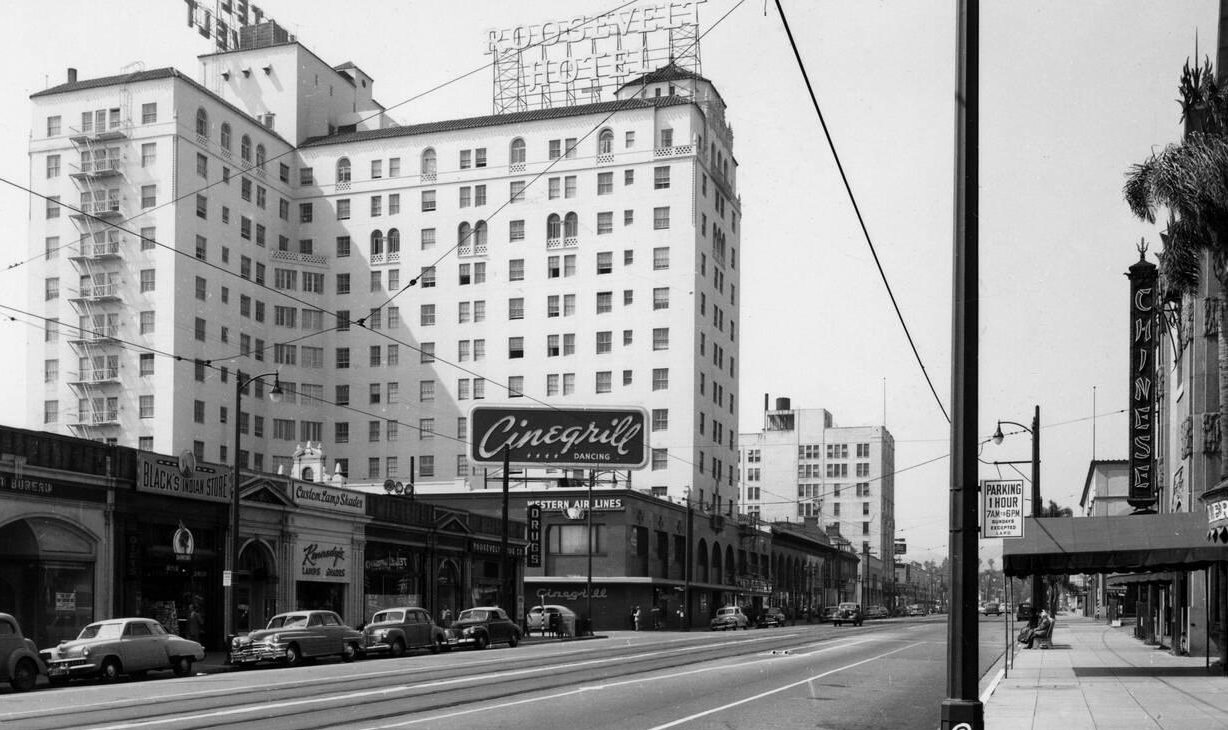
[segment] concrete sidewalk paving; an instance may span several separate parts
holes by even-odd
[[[1207,669],[1205,657],[1180,657],[1136,639],[1131,626],[1113,628],[1102,621],[1076,616],[1058,615],[1053,636],[1053,649],[1018,650],[1013,666],[984,703],[985,727],[990,730],[1111,728],[1115,730],[1131,730],[1136,728],[1190,730],[1228,728],[1228,676],[1214,667]]]

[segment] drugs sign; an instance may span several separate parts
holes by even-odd
[[[1024,484],[1022,480],[984,480],[981,484],[983,511],[981,538],[1023,537],[1024,500]]]

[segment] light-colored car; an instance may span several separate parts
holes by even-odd
[[[526,617],[526,627],[529,632],[547,630],[551,629],[551,621],[553,616],[558,616],[559,631],[565,631],[570,627],[574,629],[577,617],[573,610],[565,606],[548,604],[532,606]]]
[[[151,670],[172,669],[177,677],[191,675],[193,662],[203,660],[205,653],[201,644],[169,633],[155,620],[143,618],[120,618],[96,622],[85,626],[75,640],[65,641],[40,653],[46,664],[49,681],[54,684],[61,684],[71,678],[96,677],[109,682],[117,680],[121,675],[140,675]]]
[[[716,614],[711,620],[710,625],[711,630],[749,629],[749,620],[742,610],[740,606],[727,606],[719,609]]]
[[[1001,605],[997,602],[986,602],[982,607],[980,613],[986,616],[992,615],[997,616],[1002,615],[1003,611]]]
[[[17,621],[12,615],[0,612],[0,681],[7,679],[15,691],[27,691],[34,688],[39,674],[47,675],[46,668],[33,641],[24,637]]]
[[[299,665],[306,658],[338,656],[344,661],[352,661],[360,655],[365,641],[363,633],[344,624],[335,612],[320,610],[304,610],[282,613],[271,618],[266,628],[235,637],[232,641],[229,662],[233,664],[251,664],[264,661],[280,661],[289,666]]]
[[[925,609],[919,604],[913,604],[907,607],[907,615],[911,617],[918,617],[926,615]]]
[[[363,628],[364,644],[364,652],[370,654],[387,653],[394,657],[401,657],[407,650],[425,648],[437,654],[446,644],[446,635],[444,629],[436,625],[427,611],[419,607],[397,607],[382,610],[375,613],[370,622]]]

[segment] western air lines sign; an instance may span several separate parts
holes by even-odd
[[[502,464],[505,454],[511,464],[585,468],[601,468],[642,469],[648,462],[649,455],[647,410],[634,407],[606,409],[548,408],[477,406],[470,413],[470,461],[481,464]]]

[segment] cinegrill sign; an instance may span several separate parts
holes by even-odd
[[[600,467],[623,468],[643,468],[649,459],[647,410],[635,407],[603,409],[572,408],[476,406],[470,413],[470,459],[472,463],[499,464],[503,462],[505,448],[511,464],[585,468]]]

